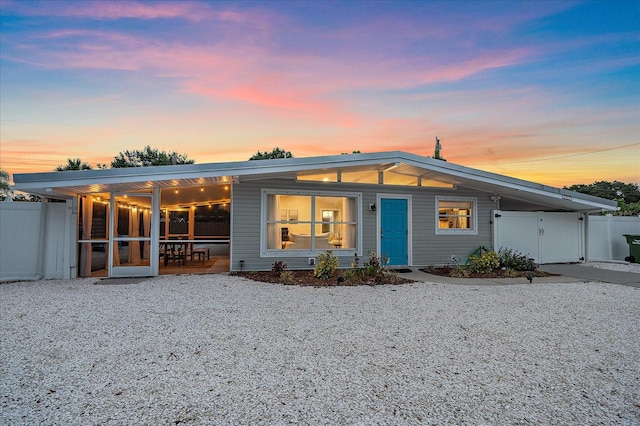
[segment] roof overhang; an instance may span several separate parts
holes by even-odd
[[[111,169],[23,174],[14,175],[14,189],[53,198],[69,198],[78,194],[108,192],[146,190],[156,187],[160,188],[220,184],[273,178],[296,179],[300,174],[327,171],[363,170],[369,168],[376,168],[381,171],[393,168],[394,172],[464,187],[472,188],[502,197],[525,201],[554,209],[585,212],[592,211],[615,210],[617,204],[613,201],[462,166],[439,160],[398,151],[376,153],[235,162]]]

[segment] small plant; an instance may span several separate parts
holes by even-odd
[[[283,272],[287,270],[287,265],[282,261],[275,261],[272,265],[271,271],[275,274],[281,275],[282,273]]]
[[[321,279],[326,280],[332,278],[339,266],[339,262],[337,257],[333,254],[331,250],[327,250],[326,252],[318,255],[318,259],[316,267],[314,270],[314,276]]]
[[[378,257],[375,252],[370,252],[369,257],[364,263],[365,272],[368,277],[374,277],[380,274],[384,273],[389,261],[387,257],[382,256]]]
[[[293,276],[292,272],[287,270],[283,270],[280,274],[280,277],[281,283],[285,284],[289,284],[292,282]]]
[[[508,269],[512,269],[516,271],[537,271],[537,266],[534,261],[534,260],[519,252],[518,251],[506,248],[502,248],[499,252],[500,261],[500,265]]]
[[[519,277],[520,276],[519,272],[514,269],[510,268],[506,268],[505,273],[504,273],[506,277],[513,278]]]
[[[471,272],[483,274],[488,273],[500,267],[500,256],[494,251],[488,251],[483,253],[479,256],[475,255],[470,256],[468,263],[468,268]]]
[[[449,273],[449,276],[456,278],[469,278],[471,274],[466,265],[464,265],[456,264],[456,265],[452,267]]]

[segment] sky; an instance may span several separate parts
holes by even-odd
[[[150,147],[185,154],[199,163],[247,160],[254,152],[280,147],[299,157],[396,150],[432,156],[436,137],[441,140],[443,157],[449,162],[559,187],[605,180],[640,183],[640,0],[586,1],[265,1],[255,2],[165,1],[0,1],[0,169],[10,173],[50,172],[70,158],[79,158],[90,164],[109,163],[120,151]]]

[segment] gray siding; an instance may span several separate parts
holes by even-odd
[[[465,261],[470,254],[480,246],[491,247],[492,232],[491,225],[491,214],[494,204],[490,199],[491,194],[464,188],[453,190],[412,187],[404,187],[331,183],[296,182],[290,180],[272,179],[256,181],[242,182],[233,185],[232,201],[233,205],[231,254],[230,270],[235,271],[240,270],[239,260],[244,260],[244,270],[269,270],[271,266],[278,258],[270,257],[260,258],[261,189],[266,188],[270,189],[351,192],[362,194],[362,227],[363,257],[376,250],[377,242],[377,213],[368,210],[368,204],[376,202],[377,193],[410,195],[412,199],[412,266],[419,266],[443,264],[451,261],[452,254]],[[436,223],[435,196],[477,197],[478,235],[436,235],[435,231]],[[308,256],[298,258],[282,258],[290,269],[309,269]],[[340,267],[348,267],[353,260],[351,256],[340,257]]]

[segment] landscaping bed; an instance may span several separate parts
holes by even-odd
[[[500,270],[500,269],[482,273],[478,272],[474,272],[467,269],[462,273],[460,269],[453,266],[431,266],[421,269],[421,271],[434,275],[461,278],[516,278],[521,277],[526,278],[527,276],[532,277],[544,277],[557,275],[537,270],[535,271],[518,271],[510,269]]]
[[[338,272],[332,277],[328,279],[321,279],[315,276],[313,270],[298,270],[294,271],[288,271],[288,278],[283,279],[282,274],[270,271],[262,271],[240,272],[234,274],[256,281],[289,285],[312,286],[320,287],[333,286],[381,285],[392,284],[402,284],[414,282],[413,280],[406,279],[392,272],[387,272],[383,274],[361,279],[345,279],[344,273]]]

